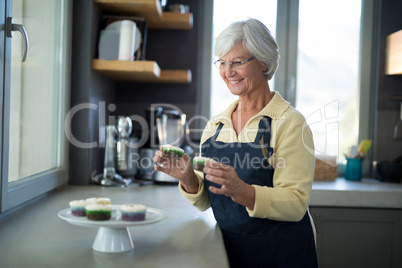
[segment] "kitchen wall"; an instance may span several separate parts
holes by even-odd
[[[92,172],[101,173],[103,166],[103,147],[99,143],[99,126],[108,123],[109,116],[138,114],[145,117],[145,109],[152,103],[169,103],[177,105],[190,118],[198,112],[197,90],[200,90],[201,77],[199,77],[200,63],[196,61],[200,56],[200,45],[202,41],[199,36],[204,21],[202,0],[193,1],[187,0],[169,0],[168,3],[184,3],[189,5],[194,17],[194,27],[191,31],[155,30],[149,30],[148,37],[146,59],[157,61],[161,69],[192,69],[192,82],[188,84],[155,84],[114,82],[91,69],[91,60],[97,57],[97,48],[100,20],[102,13],[92,0],[74,0],[73,50],[72,71],[71,108],[92,104],[96,108],[84,108],[75,113],[72,122],[72,133],[77,140],[86,143],[94,142],[98,144],[90,148],[81,148],[70,142],[70,184],[89,184]],[[399,118],[400,102],[392,100],[392,96],[402,96],[402,76],[384,76],[385,42],[386,36],[402,28],[402,1],[378,0],[380,7],[377,11],[379,18],[379,23],[376,31],[378,46],[376,65],[373,69],[373,77],[375,88],[372,100],[374,108],[373,113],[367,116],[374,117],[372,136],[374,142],[372,150],[372,160],[391,160],[402,153],[402,140],[393,140],[393,129]],[[116,110],[111,112],[107,108],[109,104],[115,104]],[[138,126],[134,133],[139,135]]]
[[[378,26],[378,40],[379,44],[378,57],[378,64],[375,71],[374,76],[377,80],[377,84],[374,103],[375,111],[375,116],[373,134],[374,147],[373,148],[373,160],[386,161],[391,160],[402,154],[402,140],[395,140],[393,136],[395,124],[399,121],[400,111],[400,101],[392,100],[392,96],[402,96],[402,75],[396,75],[390,76],[384,74],[385,66],[385,59],[386,37],[390,34],[402,29],[402,1],[382,0],[380,10],[378,10],[380,17],[380,23]]]
[[[161,69],[189,69],[192,73],[192,82],[188,84],[166,84],[123,82],[115,82],[91,70],[91,60],[98,57],[99,26],[103,15],[111,15],[102,11],[90,0],[74,0],[73,7],[73,31],[71,109],[77,110],[72,119],[72,136],[89,148],[83,148],[82,144],[76,146],[78,142],[70,142],[70,174],[69,184],[88,185],[92,175],[101,173],[103,168],[104,145],[101,138],[103,131],[101,127],[107,124],[113,124],[113,119],[119,115],[138,115],[146,119],[145,109],[153,103],[167,103],[175,105],[190,118],[197,113],[197,88],[199,81],[198,76],[200,64],[195,60],[200,57],[201,50],[198,45],[200,43],[198,36],[203,24],[202,7],[202,1],[183,0],[179,1],[169,0],[168,4],[179,3],[188,4],[193,15],[193,29],[188,31],[170,30],[149,30],[148,35],[146,53],[146,59],[156,61]],[[139,125],[134,125],[134,135],[139,135]],[[110,104],[114,105],[115,109],[109,109]]]
[[[95,171],[98,172],[103,168],[103,148],[99,147],[98,139],[99,133],[99,118],[105,119],[107,115],[100,113],[99,105],[106,101],[113,102],[114,98],[114,83],[109,79],[91,70],[91,60],[96,56],[96,46],[100,13],[99,9],[94,5],[92,0],[75,0],[73,4],[72,64],[71,77],[71,105],[70,109],[77,109],[72,119],[71,131],[74,138],[82,144],[78,144],[70,137],[68,137],[70,141],[69,164],[70,162],[69,179],[69,184],[85,185],[90,183],[91,174]],[[88,105],[96,105],[97,109],[90,109]],[[92,142],[96,142],[96,145],[91,145]]]

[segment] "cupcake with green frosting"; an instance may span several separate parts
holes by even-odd
[[[184,150],[178,147],[177,147],[170,145],[163,145],[162,152],[163,150],[163,155],[166,157],[176,158],[178,159],[182,157],[184,153]]]
[[[215,162],[217,162],[216,161],[210,158],[206,157],[197,156],[193,158],[193,168],[196,170],[203,172],[204,167],[206,162],[210,161]]]
[[[85,208],[86,210],[86,215],[88,220],[101,221],[109,220],[111,218],[112,212],[112,206],[108,204],[106,204],[108,205],[92,203],[94,204],[87,205]]]

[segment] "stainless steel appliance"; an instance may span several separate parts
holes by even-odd
[[[157,106],[159,107],[153,107],[149,113],[150,135],[151,143],[151,147],[155,148],[159,148],[161,145],[168,144],[182,148],[185,147],[186,141],[189,135],[189,131],[188,126],[186,119],[186,115],[182,113],[178,110],[171,107]],[[177,179],[170,176],[166,174],[161,172],[155,171],[153,174],[153,180],[156,182],[161,182],[178,183]],[[154,142],[154,146],[152,146],[152,142]]]
[[[146,180],[153,180],[155,171],[154,167],[154,163],[153,159],[157,149],[149,148],[144,148],[140,150],[139,173],[138,175],[139,179]]]
[[[174,146],[181,147],[184,143],[188,135],[188,128],[186,120],[186,115],[181,113],[176,110],[162,110],[161,114],[156,118],[157,136],[159,141],[159,145],[169,144]]]
[[[116,170],[121,176],[126,177],[133,177],[136,175],[138,168],[138,157],[139,159],[137,143],[138,145],[138,139],[133,137],[131,138],[129,137],[132,131],[132,122],[130,118],[125,116],[119,116],[117,120],[117,132],[118,136],[116,144],[116,162],[115,164]]]
[[[115,166],[116,152],[115,143],[116,127],[112,125],[106,125],[106,138],[104,162],[103,174],[93,176],[92,180],[99,183],[104,186],[127,186],[132,183],[130,179],[125,179],[116,172]]]

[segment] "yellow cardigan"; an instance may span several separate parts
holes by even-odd
[[[302,115],[286,101],[282,97],[278,92],[274,92],[274,96],[264,109],[250,119],[237,137],[233,127],[231,116],[237,105],[238,101],[231,104],[224,112],[210,120],[203,132],[201,139],[201,145],[214,134],[221,121],[224,125],[218,137],[218,141],[227,142],[253,142],[256,136],[260,119],[264,116],[272,117],[271,130],[271,146],[275,153],[267,160],[275,169],[273,180],[273,188],[259,185],[252,185],[255,189],[255,204],[253,210],[246,209],[250,217],[265,218],[284,221],[299,221],[305,215],[309,202],[313,179],[315,163],[313,138],[311,131]],[[203,173],[196,171],[199,182],[198,194],[190,194],[185,192],[179,183],[179,189],[189,202],[200,210],[205,210],[211,207],[208,194],[204,187]]]

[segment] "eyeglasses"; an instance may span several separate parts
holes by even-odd
[[[217,68],[221,70],[226,69],[228,65],[232,68],[230,69],[236,69],[240,67],[246,63],[256,58],[254,57],[252,57],[244,61],[236,61],[228,62],[220,60],[215,61],[214,64]]]

